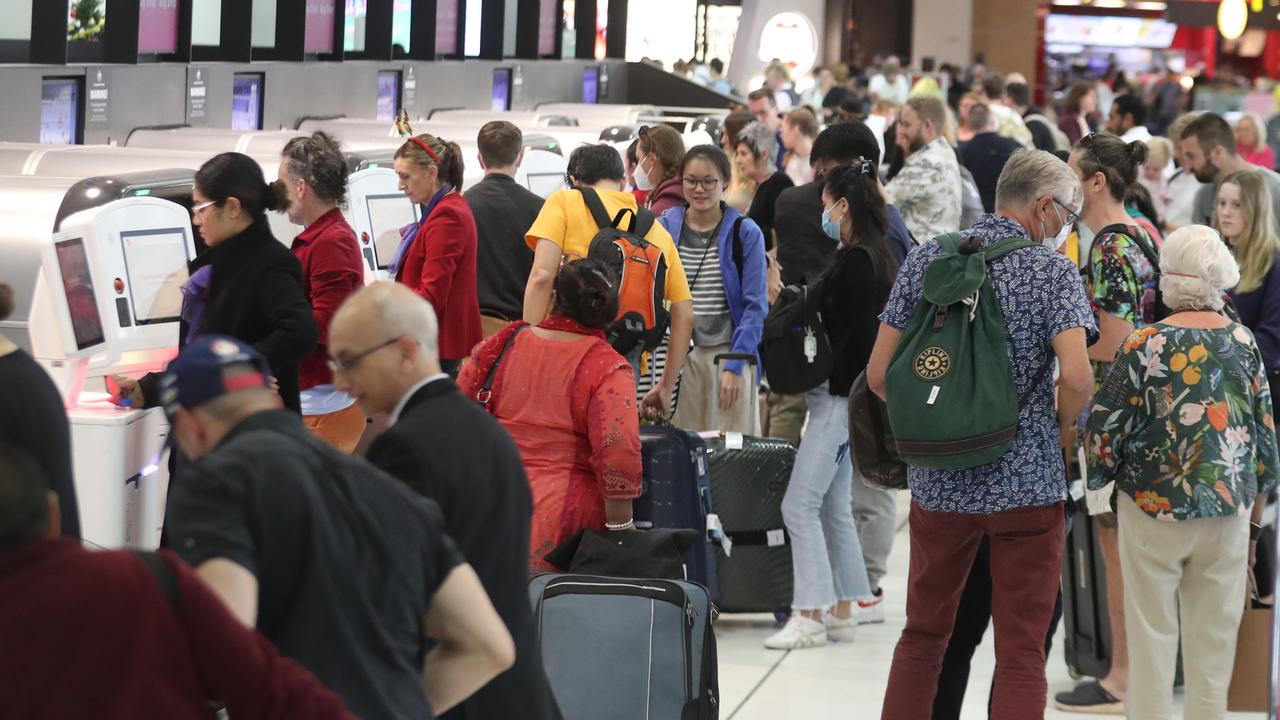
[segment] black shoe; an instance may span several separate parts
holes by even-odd
[[[1056,694],[1054,704],[1057,709],[1064,712],[1071,713],[1106,715],[1125,715],[1125,707],[1123,701],[1117,699],[1102,687],[1099,681],[1093,680],[1081,684],[1071,691]]]

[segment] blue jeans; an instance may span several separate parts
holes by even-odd
[[[782,508],[783,516],[790,538],[794,572],[793,609],[798,610],[817,610],[829,608],[839,600],[852,600],[870,596],[871,590],[861,546],[851,511],[853,473],[848,434],[847,398],[830,395],[825,384],[807,393],[806,400],[810,415],[804,432]]]

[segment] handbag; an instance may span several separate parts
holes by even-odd
[[[492,401],[493,397],[492,387],[496,378],[497,372],[503,360],[512,347],[517,336],[530,326],[526,325],[518,326],[507,339],[502,349],[487,373],[484,383],[475,393],[474,400],[478,403],[488,412],[493,415]]]
[[[850,389],[848,407],[848,423],[851,449],[856,466],[863,483],[871,487],[890,490],[908,490],[907,466],[898,451],[884,402],[869,389],[865,369],[855,380]]]
[[[1271,642],[1273,630],[1274,606],[1261,603],[1255,577],[1251,569],[1249,575],[1249,588],[1238,632],[1234,668],[1228,692],[1227,704],[1229,712],[1246,712],[1259,713],[1268,711],[1272,654]]]

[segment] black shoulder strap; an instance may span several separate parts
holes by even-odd
[[[606,209],[598,194],[594,188],[586,187],[578,187],[578,191],[582,194],[584,201],[596,224],[598,229],[613,227]]]
[[[158,583],[169,604],[176,613],[180,611],[181,601],[181,593],[176,575],[164,560],[157,554],[153,552],[147,552],[134,550],[130,552],[141,561],[153,575]]]
[[[744,247],[740,232],[740,228],[746,216],[740,214],[733,223],[731,231],[732,247],[732,258],[738,274],[739,283],[741,284],[745,259],[744,258]]]
[[[499,368],[503,360],[514,344],[516,337],[530,326],[526,324],[522,324],[516,328],[508,338],[498,356],[489,369],[482,387],[476,392],[475,400],[489,411],[492,398],[492,388]]]
[[[640,207],[634,214],[635,218],[635,222],[630,232],[641,238],[646,238],[653,225],[656,221],[656,215],[649,208]],[[630,212],[629,208],[624,210]]]

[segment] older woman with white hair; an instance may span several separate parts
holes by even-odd
[[[1248,569],[1253,564],[1264,502],[1254,502],[1275,489],[1280,473],[1271,401],[1260,352],[1251,331],[1221,314],[1224,291],[1239,283],[1240,273],[1231,252],[1211,228],[1193,225],[1180,228],[1167,238],[1161,250],[1161,289],[1172,314],[1160,323],[1137,330],[1124,343],[1095,401],[1086,431],[1097,464],[1088,478],[1092,488],[1115,481],[1131,673],[1126,703],[1130,720],[1172,717],[1172,689],[1181,626],[1186,685],[1185,715],[1196,718],[1224,718]]]
[[[735,150],[735,160],[742,175],[756,184],[756,190],[746,215],[757,224],[764,234],[766,250],[773,249],[775,236],[773,231],[776,200],[783,190],[794,186],[794,182],[786,173],[778,172],[775,159],[778,153],[778,137],[764,124],[757,121],[749,124],[739,133]]]

